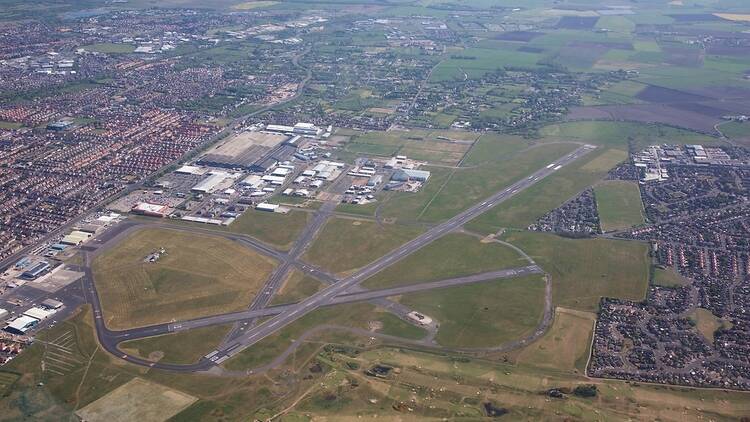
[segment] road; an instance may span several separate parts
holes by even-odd
[[[255,344],[318,308],[330,304],[334,298],[388,267],[402,260],[423,247],[457,229],[481,214],[507,200],[568,164],[595,149],[593,145],[585,145],[580,147],[527,177],[492,195],[483,202],[473,206],[450,219],[430,229],[425,233],[393,250],[350,276],[328,287],[300,302],[287,312],[271,318],[262,324],[245,331],[243,335],[224,345],[205,357],[211,361],[218,364]]]
[[[317,236],[332,214],[339,202],[338,195],[344,192],[349,186],[349,177],[342,176],[328,189],[328,193],[334,198],[323,202],[321,206],[315,213],[296,240],[288,253],[281,261],[280,265],[275,268],[261,291],[254,299],[249,308],[251,310],[259,310],[266,307],[291,273],[295,263],[306,271],[313,267],[297,262]],[[222,344],[229,342],[242,335],[244,330],[253,327],[258,318],[254,318],[235,325],[225,338]],[[327,274],[321,279],[328,284],[334,283],[336,278]]]
[[[104,323],[101,305],[93,281],[90,268],[92,257],[116,243],[119,238],[147,223],[137,222],[126,222],[117,228],[105,233],[95,242],[83,248],[85,263],[81,270],[86,274],[81,280],[82,292],[87,302],[92,304],[97,335],[104,349],[116,356],[135,364],[173,371],[188,372],[206,371],[319,307],[370,299],[381,306],[389,307],[391,302],[382,302],[386,297],[433,288],[440,288],[498,278],[541,272],[535,265],[486,274],[480,274],[448,280],[366,292],[359,284],[366,279],[401,260],[440,237],[459,228],[472,219],[536,183],[565,165],[590,152],[595,147],[586,145],[579,148],[531,175],[496,193],[483,202],[472,207],[443,223],[433,227],[423,234],[399,247],[345,279],[339,280],[327,273],[292,258],[292,254],[302,254],[306,246],[325,222],[327,212],[320,214],[320,222],[313,221],[290,253],[279,252],[247,236],[186,226],[176,226],[171,228],[223,236],[244,244],[327,282],[331,285],[299,303],[269,308],[258,305],[244,311],[194,320],[141,328],[122,332],[111,332]],[[243,331],[195,364],[181,365],[153,362],[123,353],[116,347],[122,341],[201,327],[256,319],[261,316],[270,316],[269,320],[262,324]],[[534,335],[545,330],[543,323]],[[170,228],[170,224],[150,224]]]
[[[377,290],[365,290],[353,293],[345,293],[333,299],[325,306],[333,306],[342,304],[373,300],[421,291],[441,289],[502,279],[519,277],[532,274],[543,274],[542,269],[535,265],[482,273],[431,282],[412,284]],[[120,341],[129,340],[166,334],[204,327],[226,324],[255,318],[278,315],[294,309],[296,303],[292,303],[257,309],[252,309],[184,321],[161,324],[119,331],[108,331],[108,336]]]
[[[306,85],[312,77],[312,70],[299,64],[299,59],[310,51],[309,47],[293,57],[292,64],[306,72],[305,76],[299,84],[295,95],[277,103],[268,105],[234,119],[224,128],[213,135],[197,149],[188,152],[181,157],[166,164],[152,174],[133,184],[128,185],[119,191],[89,207],[85,213],[70,220],[36,241],[32,244],[27,246],[0,260],[0,270],[16,262],[23,256],[45,243],[49,243],[74,227],[87,217],[89,211],[104,207],[117,199],[143,188],[146,181],[155,174],[159,174],[166,169],[184,162],[196,152],[208,147],[222,139],[233,131],[239,128],[248,119],[255,116],[297,99],[301,96]]]

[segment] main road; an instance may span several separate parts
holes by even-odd
[[[386,254],[347,278],[343,279],[298,303],[289,311],[271,318],[262,324],[249,329],[240,336],[206,355],[206,359],[218,364],[255,344],[318,308],[330,304],[336,297],[388,267],[402,260],[416,251],[460,227],[481,214],[514,196],[519,192],[533,185],[561,168],[593,150],[596,146],[584,145],[528,176],[489,197],[485,201],[473,206]]]

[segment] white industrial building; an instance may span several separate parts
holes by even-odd
[[[25,334],[31,329],[39,323],[39,319],[24,315],[18,317],[9,323],[5,329],[7,331],[17,334]]]
[[[147,202],[142,202],[134,206],[131,211],[135,214],[157,217],[163,217],[169,212],[169,208],[166,205],[149,203]]]
[[[256,205],[256,210],[263,211],[271,212],[275,212],[280,206],[276,204],[272,204],[263,202]]]
[[[179,174],[197,175],[201,175],[205,174],[206,170],[203,168],[197,166],[185,165],[176,170],[175,172]]]
[[[211,193],[218,189],[218,188],[224,181],[229,175],[223,172],[212,172],[211,175],[194,186],[192,189],[193,192],[202,193]]]
[[[241,185],[250,187],[255,188],[259,188],[263,183],[262,179],[260,175],[253,174],[248,176],[245,179],[240,182]]]
[[[270,124],[265,127],[265,130],[273,132],[290,133],[294,132],[294,127],[291,126],[279,125]]]
[[[41,321],[46,319],[55,314],[58,311],[54,309],[46,309],[39,307],[32,307],[23,313],[23,315],[34,318]]]
[[[429,178],[431,174],[429,171],[409,169],[402,169],[392,173],[391,180],[395,181],[404,182],[412,180],[423,182],[426,182]]]

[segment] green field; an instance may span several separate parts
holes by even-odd
[[[450,234],[437,240],[364,282],[363,286],[372,289],[389,287],[461,276],[508,268],[528,265],[527,261],[511,248],[497,243],[483,243],[475,237],[464,234]]]
[[[596,317],[595,313],[576,311],[558,307],[555,311],[554,321],[552,326],[542,338],[515,353],[517,363],[580,374],[584,373],[589,353]]]
[[[543,313],[544,303],[544,280],[540,275],[506,279],[489,282],[411,294],[402,296],[400,302],[435,319],[440,325],[436,340],[440,345],[459,348],[493,347],[519,338],[532,332],[537,326]]]
[[[385,313],[378,311],[375,306],[367,303],[355,303],[330,307],[326,307],[318,309],[306,315],[272,335],[260,341],[253,346],[235,355],[224,363],[224,367],[230,370],[248,370],[269,363],[286,349],[301,336],[310,330],[321,325],[337,325],[365,329],[369,329],[369,323],[383,317],[387,321],[380,323],[392,334],[402,332],[411,337],[415,337],[414,331],[407,327],[409,324],[398,319],[391,318]],[[343,344],[352,344],[353,335],[332,329],[326,331],[307,341],[317,343],[319,347],[328,342]]]
[[[342,352],[331,357],[333,371],[312,390],[306,392],[303,398],[288,416],[289,420],[303,419],[308,413],[327,420],[343,420],[360,417],[394,420],[490,420],[480,407],[485,403],[492,403],[509,411],[500,419],[517,420],[661,420],[666,421],[699,420],[709,415],[715,420],[730,421],[733,415],[743,415],[750,407],[744,400],[749,396],[745,393],[708,390],[696,390],[591,379],[579,374],[521,364],[500,363],[477,359],[462,359],[394,347],[372,350],[353,357]],[[596,398],[586,399],[569,395],[563,400],[550,399],[542,393],[551,388],[570,390],[579,385],[595,383],[599,393]],[[398,373],[382,378],[364,377],[359,370],[350,369],[347,365],[353,362],[360,367],[380,363],[398,368]],[[399,411],[395,404],[407,403],[410,410]]]
[[[383,334],[395,336],[403,338],[416,340],[424,338],[427,333],[425,330],[410,323],[405,323],[398,317],[390,313],[383,312],[378,318],[378,321],[383,325],[379,332]]]
[[[638,242],[601,239],[569,239],[554,235],[534,232],[511,232],[503,236],[505,240],[519,247],[527,253],[551,276],[553,289],[553,301],[555,305],[577,310],[596,311],[601,297],[613,297],[638,301],[645,298],[649,276],[648,246],[644,243]]]
[[[287,214],[272,213],[252,210],[248,210],[233,222],[228,228],[229,231],[242,234],[246,234],[284,250],[289,250],[292,246],[297,237],[304,229],[308,220],[308,213],[301,211],[292,211]]]
[[[720,141],[716,138],[687,130],[656,124],[633,123],[627,122],[583,121],[554,124],[543,127],[540,131],[541,141],[566,140],[584,142],[601,146],[616,148],[625,151],[629,151],[629,144],[636,150],[640,150],[652,144],[715,144]]]
[[[410,158],[435,164],[454,165],[461,159],[470,146],[470,142],[475,140],[479,135],[470,133],[446,130],[412,130],[410,131],[375,131],[355,134],[345,146],[345,151],[358,154],[388,157],[396,155],[405,155]],[[455,143],[447,140],[458,140],[467,142]]]
[[[618,149],[602,149],[594,151],[559,170],[501,204],[483,214],[468,224],[467,227],[482,233],[493,233],[504,227],[524,229],[548,212],[559,206],[588,187],[605,177],[608,171],[627,158],[627,153]]]
[[[174,230],[158,229],[143,229],[132,234],[115,246],[96,258],[92,267],[94,278],[102,303],[106,324],[113,329],[121,329],[192,318],[239,310],[247,306],[260,288],[275,264],[272,260],[236,243],[219,237],[191,234]],[[163,247],[167,252],[154,263],[144,262],[145,257]]]
[[[750,122],[739,122],[733,121],[720,124],[719,127],[720,131],[727,137],[734,139],[746,140],[750,138]]]
[[[150,370],[128,364],[106,353],[97,344],[94,336],[93,319],[90,307],[84,306],[82,311],[70,319],[40,333],[35,343],[21,355],[6,365],[4,369],[23,374],[10,393],[0,403],[0,418],[6,420],[77,420],[73,412],[84,407],[137,377],[198,397],[199,401],[175,418],[185,420],[207,419],[208,414],[195,418],[203,412],[215,410],[227,415],[236,415],[231,419],[240,419],[240,415],[252,415],[257,409],[277,403],[280,398],[273,396],[274,381],[262,376],[250,378],[222,377],[208,375],[184,374]],[[66,346],[66,361],[76,363],[60,372],[61,367],[45,357],[46,350],[54,347],[49,343],[60,337],[71,333],[75,342]],[[65,352],[58,351],[57,356]]]
[[[730,323],[716,316],[709,310],[702,308],[696,308],[690,313],[689,317],[694,323],[697,329],[707,341],[713,343],[715,339],[715,335],[716,331],[723,327],[731,326]]]
[[[293,303],[304,299],[321,290],[325,285],[321,282],[297,270],[293,270],[277,293],[274,296],[270,304],[275,305],[289,303]]]
[[[508,67],[537,68],[541,55],[534,53],[519,52],[509,48],[469,48],[455,51],[451,56],[437,65],[433,70],[430,80],[432,82],[438,82],[458,80],[463,80],[465,75],[471,78],[480,78],[486,74]]]
[[[601,223],[602,230],[606,232],[611,231],[621,230],[644,223],[643,210],[639,189],[637,184],[633,182],[623,181],[607,181],[596,186],[594,190]]]
[[[654,267],[652,277],[653,284],[660,286],[667,287],[678,287],[683,286],[689,284],[689,280],[685,278],[678,274],[678,272],[672,268],[661,269],[661,268]]]
[[[118,346],[121,350],[148,360],[178,364],[186,364],[195,363],[215,348],[229,331],[232,326],[213,326],[159,336],[145,338],[123,342]]]
[[[343,273],[366,265],[404,243],[418,236],[423,231],[421,228],[388,224],[380,225],[373,221],[357,220],[346,218],[334,218],[328,221],[316,240],[310,247],[303,258],[304,260],[334,273]]]
[[[467,155],[462,167],[457,169],[431,168],[433,174],[421,193],[415,194],[404,194],[394,195],[382,208],[381,216],[401,220],[421,220],[431,222],[443,221],[479,202],[514,182],[542,168],[556,159],[575,149],[578,145],[563,143],[551,144],[524,150],[524,144],[515,137],[482,137],[479,142]]]
[[[4,121],[0,121],[0,129],[17,129],[23,126],[21,123],[15,122]]]
[[[135,46],[130,44],[101,43],[100,43],[83,46],[83,48],[88,51],[93,52],[115,54],[120,54],[131,53],[135,50]]]

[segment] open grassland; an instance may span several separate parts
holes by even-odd
[[[507,67],[539,68],[538,63],[542,56],[537,53],[522,52],[509,48],[468,48],[454,51],[449,57],[438,64],[433,70],[430,78],[430,82],[438,82],[458,80],[462,81],[468,78],[476,79],[488,74]]]
[[[601,146],[616,148],[627,152],[630,143],[637,151],[650,145],[667,143],[672,144],[715,144],[721,141],[716,138],[690,131],[657,124],[651,124],[623,122],[587,121],[554,124],[546,126],[540,130],[541,142],[553,141],[557,139],[584,142]]]
[[[290,249],[300,233],[304,230],[308,220],[309,213],[302,211],[293,210],[286,214],[266,212],[249,209],[228,226],[217,226],[178,220],[168,222],[209,230],[226,231],[250,236],[277,249],[286,251]]]
[[[278,369],[267,373],[237,377],[173,373],[136,367],[118,360],[98,349],[93,334],[93,323],[89,307],[70,320],[40,333],[38,342],[4,368],[22,375],[9,394],[0,401],[2,418],[14,420],[66,420],[76,418],[73,413],[137,377],[198,398],[194,404],[175,416],[172,420],[214,420],[220,415],[224,420],[267,419],[284,412],[283,420],[306,420],[305,413],[341,421],[377,415],[380,419],[419,420],[440,418],[474,420],[483,418],[483,403],[490,402],[511,412],[506,417],[515,420],[557,420],[564,416],[574,420],[620,420],[627,418],[643,420],[683,421],[709,417],[717,421],[736,420],[750,412],[750,394],[717,390],[705,390],[588,379],[567,369],[540,368],[537,356],[515,364],[512,355],[498,362],[415,351],[402,348],[379,347],[365,338],[332,332],[301,345]],[[81,364],[62,376],[43,369],[44,352],[51,341],[67,332],[75,332],[75,342],[69,347]],[[579,384],[597,384],[599,396],[588,400],[570,395],[565,400],[550,400],[542,393],[551,388],[572,389]],[[377,363],[395,366],[400,370],[383,379],[366,376],[362,371]],[[562,361],[566,362],[589,345],[585,343],[565,351]],[[549,334],[563,338],[564,343],[573,344],[568,331],[555,331],[558,319]],[[342,319],[358,315],[359,309],[345,311]],[[300,376],[295,383],[288,383],[290,373]],[[407,402],[412,411],[398,408],[400,402]],[[328,341],[338,345],[328,348],[321,347]]]
[[[357,220],[346,218],[334,218],[328,221],[316,240],[305,255],[304,260],[334,273],[340,273],[353,270],[361,267],[384,255],[391,250],[416,237],[423,231],[421,228],[388,224],[380,225],[373,221]]]
[[[378,316],[378,320],[383,326],[377,331],[383,334],[409,339],[419,340],[425,337],[427,333],[425,330],[415,325],[409,323],[405,323],[398,317],[393,314],[385,312],[383,312]]]
[[[525,149],[525,143],[514,137],[505,137],[483,136],[467,155],[462,167],[456,169],[430,168],[433,174],[421,193],[415,194],[400,194],[392,196],[382,208],[382,217],[404,220],[419,220],[433,222],[446,220],[514,182],[542,168],[549,163],[575,149],[578,145],[565,143],[558,143]]]
[[[292,211],[287,214],[272,213],[252,210],[248,210],[233,222],[227,229],[232,232],[249,235],[284,250],[290,249],[294,241],[303,230],[307,223],[308,217],[308,213],[300,211]]]
[[[256,411],[267,406],[282,406],[281,402],[293,391],[265,376],[247,377],[222,377],[189,373],[185,374],[146,369],[126,363],[101,350],[96,343],[90,307],[84,306],[82,311],[71,319],[39,334],[35,343],[26,351],[7,365],[5,369],[23,375],[14,385],[9,395],[0,400],[0,414],[4,420],[78,420],[74,413],[137,377],[198,398],[197,402],[174,417],[174,420],[200,420],[211,418],[211,411],[233,420],[251,418]],[[65,343],[68,353],[57,350],[55,344],[70,333],[73,341]],[[63,366],[56,362],[62,354],[72,366]],[[139,403],[131,401],[130,406],[137,407]]]
[[[555,305],[578,310],[589,311],[596,311],[601,297],[613,297],[632,300],[643,300],[647,289],[649,274],[648,248],[646,243],[603,239],[568,239],[556,235],[533,232],[510,232],[505,235],[504,239],[525,251],[552,277],[553,301]]]
[[[496,363],[480,360],[460,359],[396,348],[381,348],[353,356],[343,353],[337,354],[331,359],[332,371],[314,389],[308,390],[289,415],[291,421],[310,413],[329,421],[376,417],[391,420],[481,420],[488,419],[482,407],[486,402],[508,411],[502,419],[515,420],[651,420],[674,421],[697,420],[708,417],[714,420],[728,421],[750,409],[750,404],[744,402],[749,394],[730,392],[698,390],[588,379],[583,376],[554,370],[537,368],[523,364]],[[565,399],[550,399],[543,393],[552,387],[570,391],[577,385],[596,384],[599,394],[594,398],[581,398],[568,394]],[[350,367],[353,363],[363,367],[378,363],[395,367],[399,371],[384,378],[368,377]]]
[[[84,421],[99,422],[123,422],[140,420],[157,421],[164,421],[179,413],[197,400],[195,397],[180,392],[163,386],[146,381],[140,378],[135,378],[75,413]]]
[[[366,280],[362,285],[371,289],[391,287],[401,285],[430,281],[528,265],[528,262],[513,249],[498,243],[484,243],[475,237],[464,234],[450,234],[435,241],[380,273]]]
[[[0,397],[7,395],[11,391],[12,387],[15,383],[20,377],[20,375],[15,373],[7,372],[0,372]]]
[[[627,158],[627,153],[618,149],[599,149],[562,168],[529,188],[519,193],[509,200],[488,211],[467,225],[468,228],[484,233],[493,233],[504,227],[524,229],[544,215],[588,187],[605,177],[608,171]]]
[[[100,295],[107,325],[113,329],[124,329],[153,324],[199,317],[239,310],[247,306],[260,288],[275,264],[272,260],[238,244],[222,238],[162,229],[145,229],[133,233],[120,243],[96,258],[92,267],[95,282]],[[155,262],[145,262],[145,257],[163,247],[167,252]]]
[[[470,132],[464,132],[445,130],[412,130],[408,131],[391,131],[387,132],[377,131],[355,134],[345,146],[345,151],[359,154],[389,157],[396,155],[406,155],[410,158],[435,164],[454,165],[459,162],[478,135]]]
[[[317,309],[282,329],[229,359],[222,365],[228,370],[249,370],[270,363],[294,342],[298,341],[299,337],[315,327],[322,325],[337,325],[362,329],[371,329],[371,323],[378,323],[382,317],[386,318],[386,323],[380,322],[385,329],[386,325],[389,333],[400,332],[406,332],[411,337],[420,337],[424,335],[414,335],[413,331],[407,327],[408,323],[396,318],[387,317],[388,314],[378,311],[375,306],[367,303],[355,303]],[[320,337],[305,340],[307,341],[320,342],[320,338],[325,338],[331,342],[347,344],[346,339],[351,338],[350,334],[338,332],[334,329],[320,334]]]
[[[672,268],[668,268],[662,269],[663,268],[654,267],[653,269],[652,280],[653,284],[660,286],[667,287],[678,287],[683,286],[689,284],[688,280],[680,275],[676,270]]]
[[[514,353],[516,362],[520,364],[524,364],[581,374],[585,373],[585,367],[590,351],[590,344],[596,318],[596,314],[589,312],[584,312],[558,307],[555,311],[554,322],[546,334],[537,341]]]
[[[693,311],[692,311],[689,317],[693,322],[698,331],[704,336],[706,340],[712,343],[715,339],[715,335],[716,331],[723,327],[728,327],[730,323],[714,315],[710,310],[702,308],[697,308]]]
[[[731,122],[722,123],[718,127],[723,135],[733,139],[746,140],[750,140],[750,122],[742,122],[731,121]]]
[[[553,144],[548,146],[532,148],[513,156],[507,156],[497,162],[459,169],[455,171],[451,178],[442,189],[426,206],[421,213],[420,219],[427,221],[441,221],[449,218],[469,207],[480,202],[494,193],[522,178],[542,168],[556,159],[574,150],[578,146],[570,144]]]
[[[596,186],[594,191],[603,232],[623,229],[645,223],[642,211],[642,204],[639,189],[637,183],[626,181],[607,181]]]
[[[0,129],[17,129],[22,127],[23,125],[24,124],[16,122],[4,121],[0,120]]]
[[[544,281],[540,274],[518,278],[506,279],[490,282],[412,294],[401,296],[400,302],[437,320],[440,325],[436,340],[440,345],[459,348],[491,347],[520,338],[532,332],[537,326],[542,316],[544,308]]]
[[[231,5],[231,9],[240,10],[248,10],[267,7],[275,5],[279,3],[278,1],[267,1],[259,0],[257,1],[248,1],[239,3],[232,6]]]
[[[188,364],[196,362],[215,348],[229,331],[231,327],[227,325],[206,327],[159,336],[145,338],[123,342],[118,346],[121,350],[148,360],[178,364]]]
[[[81,47],[87,51],[100,53],[121,54],[131,53],[135,50],[135,46],[130,44],[101,43],[97,43]]]
[[[324,287],[323,283],[297,270],[293,270],[287,278],[282,286],[271,301],[271,305],[283,304],[296,302],[306,298],[316,293]]]

